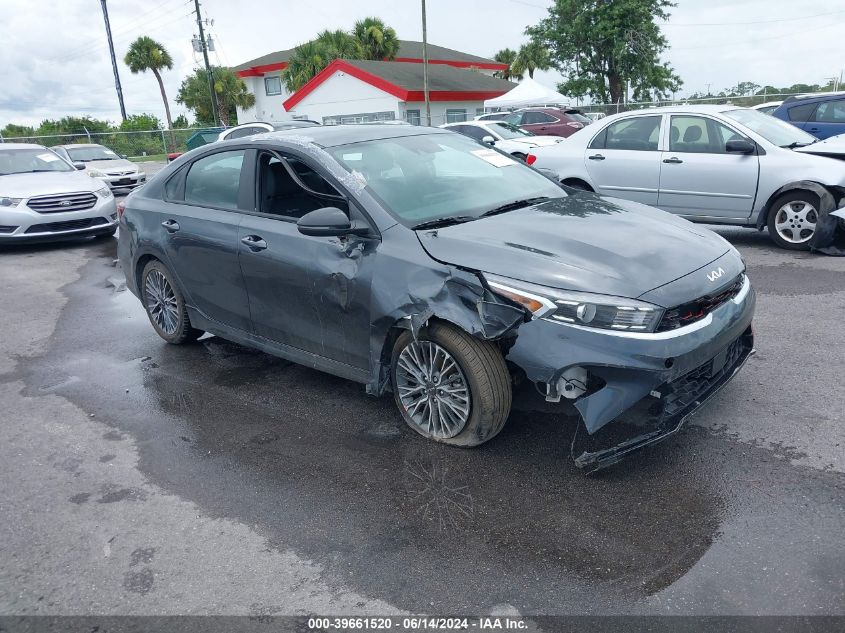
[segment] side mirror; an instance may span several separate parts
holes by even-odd
[[[334,236],[357,235],[368,235],[370,232],[368,227],[357,226],[351,222],[347,214],[337,207],[325,207],[310,212],[301,217],[297,222],[297,228],[301,234],[311,236]]]
[[[73,167],[77,170],[84,170],[86,169],[86,165],[82,162],[73,162]]]
[[[481,139],[483,144],[494,145],[495,143],[495,138],[490,135],[486,135]]]
[[[120,154],[122,155],[119,155],[121,159],[128,159],[128,155],[124,154]]]
[[[752,154],[756,152],[756,145],[750,141],[743,139],[733,139],[726,142],[725,150],[727,153],[744,154]]]

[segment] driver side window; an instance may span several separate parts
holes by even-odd
[[[329,206],[337,207],[348,213],[348,205],[339,192],[330,183],[304,163],[291,157],[281,160],[276,156],[268,153],[261,153],[258,163],[259,212],[293,220],[297,219],[314,210]]]

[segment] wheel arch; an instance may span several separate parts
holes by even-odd
[[[574,188],[591,192],[595,193],[595,190],[591,184],[585,180],[581,178],[577,177],[570,177],[561,179],[561,184]]]
[[[813,181],[795,181],[782,186],[770,195],[765,204],[758,215],[756,222],[756,229],[761,230],[766,227],[770,213],[776,200],[784,194],[794,191],[807,191],[815,194],[821,199],[828,195],[834,196],[834,209],[838,202],[845,194],[843,188],[829,186]]]

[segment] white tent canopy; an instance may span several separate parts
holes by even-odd
[[[531,106],[550,105],[570,105],[570,99],[530,78],[526,78],[510,91],[496,98],[485,100],[485,108],[495,108],[506,109]]]

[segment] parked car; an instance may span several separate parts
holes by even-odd
[[[55,240],[69,237],[114,235],[117,225],[117,213],[113,193],[101,180],[93,178],[76,169],[51,150],[37,144],[3,143],[0,147],[0,244]]]
[[[290,120],[271,123],[263,122],[252,122],[243,124],[223,130],[219,135],[217,140],[220,141],[245,137],[266,132],[317,126],[321,124],[315,121],[291,119]]]
[[[701,105],[657,108],[612,115],[572,136],[565,144],[532,150],[527,162],[552,174],[562,182],[571,186],[649,204],[694,221],[767,228],[773,241],[782,248],[805,250],[815,230],[820,201],[818,195],[806,187],[807,180],[826,187],[839,202],[845,193],[845,163],[793,150],[810,149],[816,138],[778,119],[750,109],[726,105]]]
[[[625,453],[674,433],[686,417],[733,376],[753,349],[751,322],[756,300],[739,253],[718,235],[650,207],[623,200],[605,199],[564,188],[522,163],[460,135],[436,128],[340,125],[260,135],[201,148],[173,162],[121,203],[119,256],[130,290],[141,300],[154,330],[168,343],[185,344],[208,332],[366,385],[372,395],[391,390],[402,418],[414,431],[433,440],[467,448],[493,439],[507,421],[515,379],[536,387],[548,401],[571,400],[579,410],[588,433],[595,434],[639,401],[658,412],[654,428],[616,446],[579,455],[578,464],[592,468],[618,460]]]
[[[476,116],[474,120],[479,121],[483,121],[494,120],[498,121],[508,119],[506,118],[512,114],[510,111],[506,111],[502,112],[497,112],[487,113]]]
[[[788,122],[820,139],[845,133],[845,92],[833,92],[835,93],[811,94],[799,95],[787,97],[779,107],[772,112],[773,116]]]
[[[751,108],[765,114],[772,114],[784,101],[769,101],[771,102],[766,102],[752,106]]]
[[[564,138],[555,136],[538,136],[519,128],[504,121],[480,121],[476,120],[459,123],[452,123],[438,126],[464,135],[486,144],[492,145],[503,151],[525,160],[531,148],[552,145],[561,142]]]
[[[120,156],[112,150],[99,144],[72,144],[57,146],[50,148],[73,165],[82,165],[89,176],[97,177],[103,181],[113,190],[129,190],[146,183],[146,174],[135,164],[127,160],[125,156]]]
[[[534,108],[518,110],[506,118],[507,122],[538,135],[550,135],[567,137],[591,123],[591,119],[583,115],[579,110],[570,108],[565,109],[551,108]]]

